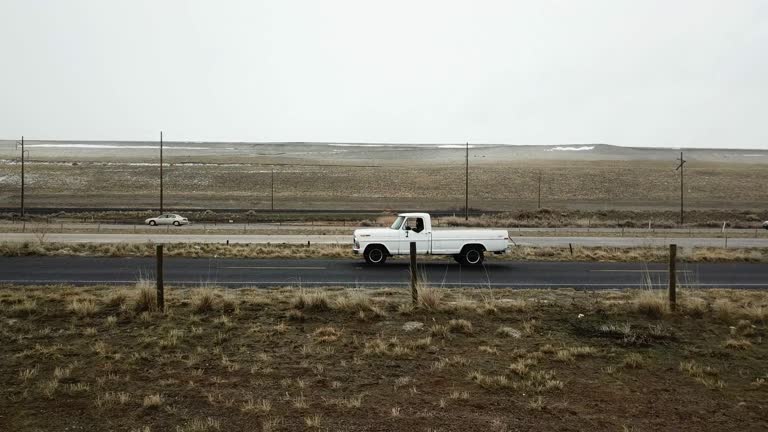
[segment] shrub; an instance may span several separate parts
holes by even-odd
[[[209,288],[201,288],[193,291],[191,299],[192,309],[197,313],[202,313],[211,312],[215,310],[216,299],[213,290]]]
[[[737,307],[734,303],[729,300],[725,299],[719,299],[714,302],[713,306],[713,310],[716,317],[720,320],[724,322],[729,323],[735,320],[737,313]]]
[[[95,314],[97,309],[95,301],[92,299],[73,299],[68,306],[68,310],[75,313],[77,315],[82,317],[87,316],[91,316]]]
[[[157,294],[155,288],[151,285],[155,282],[147,279],[140,279],[136,285],[137,291],[134,302],[134,310],[137,312],[154,312],[158,311]]]
[[[325,311],[330,310],[330,303],[328,294],[323,291],[310,292],[302,289],[297,296],[293,299],[292,304],[294,308],[304,310]]]
[[[473,327],[470,321],[463,319],[454,319],[450,320],[447,326],[449,332],[456,333],[470,334],[473,330]]]
[[[438,311],[441,306],[443,294],[437,289],[423,286],[418,288],[417,293],[418,304],[420,308],[432,311]]]
[[[668,313],[669,309],[668,302],[661,293],[651,290],[644,290],[635,298],[635,309],[639,312],[653,318],[658,318]]]
[[[622,362],[623,366],[627,368],[631,368],[636,369],[640,368],[644,365],[645,361],[641,354],[635,353],[630,353],[625,356]]]

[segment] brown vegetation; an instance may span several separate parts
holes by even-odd
[[[224,290],[208,286],[190,290],[167,287],[166,313],[158,312],[151,299],[151,280],[132,287],[0,287],[0,376],[3,407],[0,430],[236,431],[241,430],[505,430],[755,430],[768,424],[766,415],[768,350],[765,317],[768,295],[761,291],[681,290],[676,313],[659,305],[660,294],[646,290],[585,292],[570,290],[445,290],[429,296],[430,307],[412,306],[409,290],[279,289]]]
[[[226,160],[228,156],[168,156],[165,202],[168,207],[269,209],[271,202],[271,169],[275,167],[275,204],[277,208],[344,208],[348,209],[423,208],[462,209],[464,189],[455,177],[463,167],[463,155],[457,150],[453,157],[439,161],[431,157],[425,160],[414,159],[412,154],[393,165],[378,152],[361,155],[365,160],[319,160],[310,156],[242,158]],[[536,208],[539,172],[543,172],[542,201],[545,206],[593,209],[616,208],[675,208],[679,195],[677,174],[670,166],[674,156],[665,161],[643,160],[507,160],[503,162],[474,157],[470,171],[471,207],[504,211]],[[157,166],[136,166],[129,163],[155,161],[155,155],[146,155],[132,161],[110,155],[108,164],[96,159],[83,164],[82,155],[69,162],[44,164],[31,161],[27,167],[29,175],[35,178],[35,189],[26,199],[30,207],[114,207],[130,205],[151,208],[157,205],[156,192],[146,187],[147,179],[157,179]],[[759,187],[748,187],[755,179],[768,177],[768,164],[710,163],[696,161],[686,171],[687,205],[691,208],[753,208],[755,203],[765,202],[765,191]],[[17,205],[18,182],[6,182],[0,185],[3,208]],[[16,165],[2,165],[14,180],[18,177],[20,167]],[[752,210],[739,219],[747,223],[749,215],[765,217]],[[674,222],[676,218],[671,214],[655,220]],[[723,219],[715,215],[709,220],[722,224]]]

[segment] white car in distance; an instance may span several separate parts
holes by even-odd
[[[415,241],[417,254],[440,255],[450,255],[461,264],[471,266],[482,266],[485,252],[501,254],[507,250],[509,243],[509,234],[507,230],[484,229],[449,229],[433,230],[430,215],[426,213],[404,213],[399,215],[393,224],[388,228],[371,228],[354,230],[353,251],[357,254],[362,253],[368,264],[383,264],[389,256],[410,255],[410,243]]]
[[[145,219],[145,224],[152,226],[161,225],[171,225],[178,226],[190,224],[189,223],[188,219],[176,214],[164,214],[157,217]]]

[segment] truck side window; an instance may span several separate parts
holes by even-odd
[[[412,219],[410,218],[406,220],[405,228],[406,230],[410,230],[418,233],[424,230],[424,226],[423,219],[421,218],[414,218]]]
[[[423,231],[424,230],[424,226],[423,219],[421,218],[417,218],[416,221],[416,226],[414,229],[415,232],[419,233]]]

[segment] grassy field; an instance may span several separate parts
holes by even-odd
[[[768,349],[767,341],[768,296],[765,292],[713,290],[682,292],[677,312],[670,312],[661,293],[649,291],[585,291],[421,290],[415,308],[406,290],[220,290],[208,287],[191,290],[169,288],[165,314],[158,312],[150,280],[132,288],[0,287],[0,383],[0,431],[70,430],[163,431],[490,431],[537,430],[678,431],[765,430],[768,426]]]
[[[470,207],[486,210],[512,210],[536,208],[538,197],[538,178],[542,172],[542,202],[544,206],[594,210],[619,209],[675,209],[679,202],[679,179],[672,163],[663,161],[570,161],[530,160],[505,163],[484,160],[473,162],[470,174]],[[462,209],[464,205],[464,165],[445,163],[428,164],[423,161],[414,161],[406,166],[309,165],[303,164],[275,166],[275,209]],[[137,165],[119,161],[113,162],[30,163],[27,169],[27,206],[34,207],[158,207],[158,168],[149,164]],[[272,166],[249,162],[234,164],[197,163],[185,165],[170,160],[165,172],[165,201],[168,208],[221,208],[270,209]],[[686,197],[689,208],[752,209],[761,208],[768,195],[765,188],[755,187],[755,179],[768,177],[768,164],[698,162],[687,169]],[[7,174],[0,183],[0,207],[14,207],[19,204],[19,165],[7,165]]]
[[[165,245],[165,255],[175,257],[204,257],[265,259],[270,258],[300,259],[317,258],[330,258],[363,259],[358,255],[354,254],[349,245],[316,244],[311,246],[282,244],[242,244],[186,243]],[[504,256],[488,255],[487,260],[528,261],[585,261],[608,262],[668,262],[668,248],[660,247],[617,248],[611,247],[574,247],[572,253],[569,248],[520,246],[512,248]],[[84,243],[58,243],[42,241],[28,242],[0,242],[0,256],[94,256],[117,257],[155,257],[155,243],[120,243],[114,244],[102,243],[98,244]],[[678,248],[678,259],[683,262],[768,262],[768,249],[760,248],[739,249],[735,248],[710,248]],[[445,256],[422,256],[419,260],[445,259]]]

